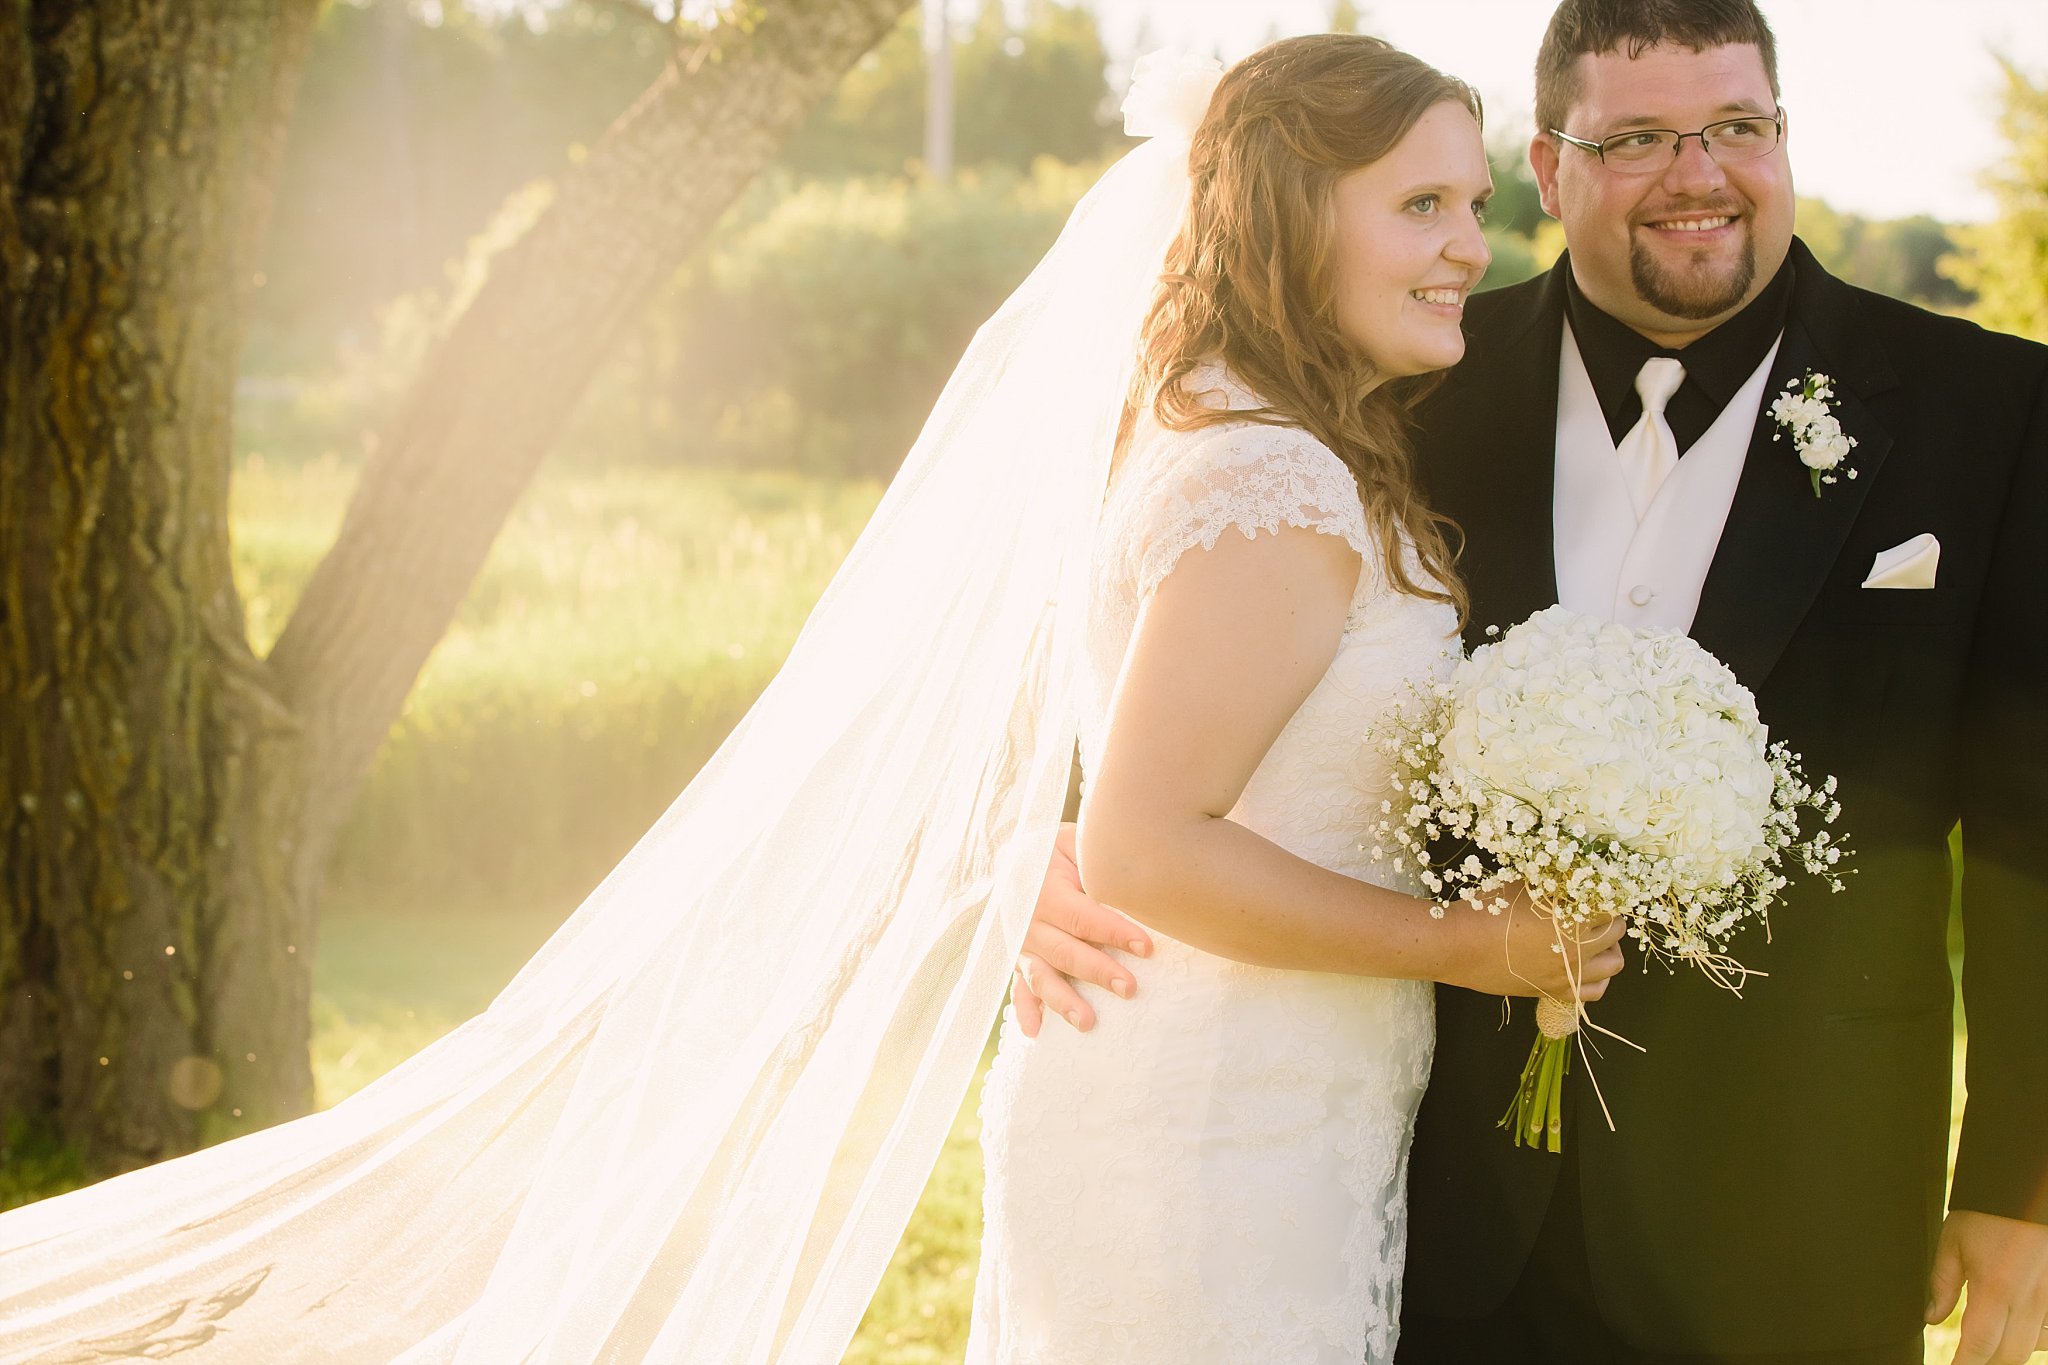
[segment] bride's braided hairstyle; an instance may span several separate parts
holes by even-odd
[[[1456,525],[1427,508],[1416,486],[1408,431],[1410,410],[1434,382],[1433,376],[1397,378],[1370,389],[1374,365],[1338,328],[1334,282],[1334,188],[1339,178],[1388,154],[1429,109],[1447,100],[1481,114],[1480,99],[1468,85],[1375,38],[1326,33],[1282,40],[1251,55],[1225,73],[1193,138],[1190,156],[1191,200],[1186,221],[1169,249],[1157,296],[1144,325],[1131,405],[1126,410],[1123,437],[1127,441],[1136,411],[1148,405],[1162,426],[1181,431],[1246,419],[1304,428],[1343,459],[1357,478],[1367,517],[1384,552],[1387,577],[1400,591],[1466,608],[1449,541]],[[1199,365],[1219,359],[1269,406],[1229,412],[1208,406],[1184,382]],[[1427,576],[1419,583],[1400,550],[1411,543]]]

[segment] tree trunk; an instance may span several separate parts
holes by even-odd
[[[230,570],[227,523],[233,381],[285,120],[319,0],[0,0],[0,1142],[48,1133],[80,1147],[93,1174],[121,1169],[308,1109],[313,892],[362,777],[515,501],[609,345],[805,114],[913,0],[752,0],[658,79],[562,186],[550,211],[496,263],[489,282],[425,369],[269,661],[251,655]]]
[[[0,812],[0,1137],[54,1127],[103,1172],[191,1147],[214,1106],[258,1120],[302,1108],[310,1094],[304,970],[273,965],[306,920],[279,841],[294,817],[289,803],[252,799],[270,767],[289,768],[294,739],[248,646],[230,572],[227,521],[231,402],[245,296],[253,275],[293,79],[309,35],[316,0],[62,4],[0,0],[0,414],[0,764],[8,808]],[[262,917],[240,915],[234,888],[255,880],[267,886]]]

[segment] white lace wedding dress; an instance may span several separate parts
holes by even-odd
[[[1098,1026],[1085,1037],[1052,1019],[1034,1042],[1007,1016],[982,1101],[986,1217],[968,1365],[1199,1365],[1355,1365],[1392,1360],[1405,1231],[1405,1158],[1434,1043],[1429,983],[1257,968],[1217,957],[1153,932],[1157,952],[1137,969],[1142,989],[1130,1003],[1097,992]],[[1084,774],[1100,750],[1109,699],[1142,602],[1185,552],[1226,535],[1302,527],[1345,537],[1364,562],[1338,654],[1255,772],[1230,817],[1311,862],[1364,880],[1414,889],[1361,851],[1360,836],[1387,793],[1388,771],[1365,731],[1414,681],[1450,668],[1456,617],[1449,607],[1390,589],[1350,471],[1326,446],[1299,430],[1236,421],[1183,434],[1141,426],[1104,510],[1089,631],[1093,698],[1081,731]],[[1196,376],[1233,409],[1257,405],[1253,396],[1214,366]]]

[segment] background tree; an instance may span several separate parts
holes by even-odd
[[[1956,235],[1964,251],[1947,259],[1945,273],[1978,296],[1973,315],[1986,326],[2048,341],[2048,76],[2036,81],[2009,60],[2000,57],[2005,79],[1999,123],[2010,150],[2005,163],[1991,175],[1989,183],[1999,215],[1989,223],[1957,229]]]
[[[953,55],[956,96],[955,164],[958,169],[1002,165],[1025,171],[1041,155],[1069,162],[1092,162],[1131,143],[1121,135],[1105,73],[1109,60],[1091,11],[1052,0],[1030,0],[1014,18],[1009,8],[992,0],[982,5],[971,29],[958,37]],[[915,17],[904,21],[860,63],[791,141],[780,162],[797,174],[824,177],[905,173],[921,157],[925,93],[924,57]]]
[[[367,767],[511,506],[610,341],[847,68],[898,20],[909,0],[781,0],[746,4],[706,30],[668,29],[674,50],[657,78],[562,181],[549,209],[496,260],[490,279],[429,361],[365,471],[339,536],[267,659],[250,651],[228,560],[227,507],[234,377],[290,109],[318,0],[144,0],[56,5],[0,0],[0,800],[0,1127],[11,1137],[57,1131],[100,1173],[173,1154],[209,1136],[301,1113],[312,1099],[307,1052],[312,903],[326,854]]]

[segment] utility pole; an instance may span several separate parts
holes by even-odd
[[[954,164],[954,94],[951,32],[947,13],[949,0],[922,0],[923,42],[927,65],[927,91],[924,154],[925,173],[931,180],[943,184],[951,181]]]

